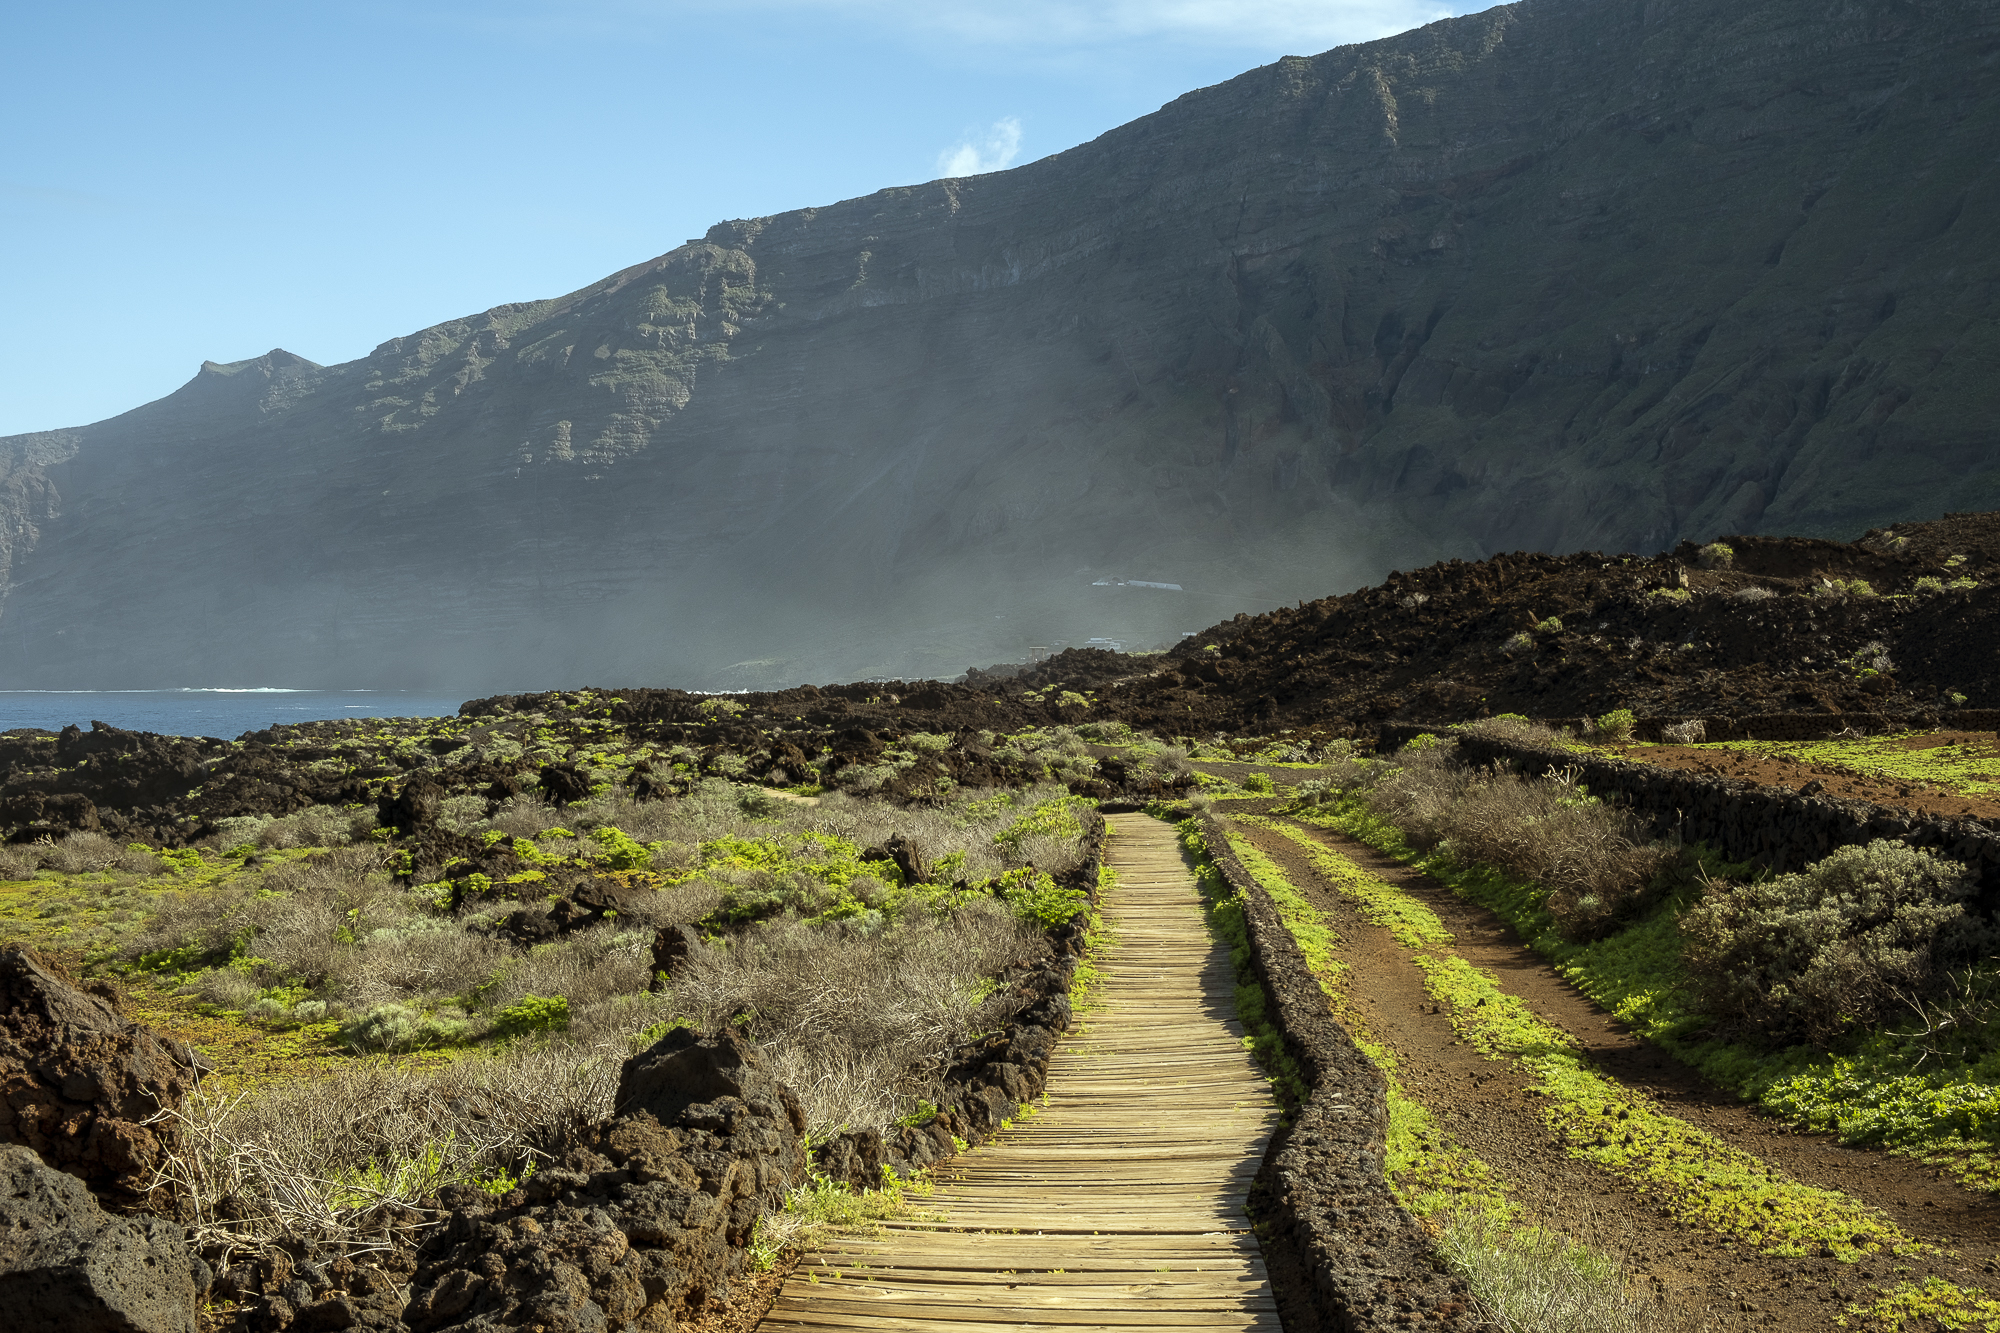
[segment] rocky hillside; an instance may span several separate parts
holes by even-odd
[[[496,688],[589,677],[737,686],[949,672],[1057,640],[1169,641],[1222,615],[1377,580],[1386,570],[1510,549],[1652,551],[1734,530],[1851,536],[1869,526],[2000,501],[1996,358],[2000,13],[1973,0],[1823,6],[1796,0],[1526,0],[1389,39],[1265,66],[1040,163],[712,228],[708,235],[560,299],[508,305],[387,342],[362,360],[324,368],[283,353],[203,370],[177,394],[97,425],[0,440],[0,683],[11,687],[236,684]]]
[[[1571,723],[1624,707],[1644,716],[1730,719],[1795,713],[1825,719],[1867,714],[1929,725],[1969,709],[1988,730],[2000,710],[2000,514],[1987,513],[1877,530],[1851,545],[1812,539],[1740,537],[1703,549],[1687,543],[1660,557],[1507,553],[1476,564],[1453,561],[1395,574],[1378,586],[1218,624],[1161,658],[1062,661],[989,687],[1002,696],[1044,692],[1062,676],[1098,684],[1096,714],[1183,734],[1212,730],[1269,732],[1308,725],[1370,736],[1383,721],[1452,722],[1505,713]]]

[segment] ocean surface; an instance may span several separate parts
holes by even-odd
[[[448,695],[387,691],[320,691],[273,689],[179,689],[159,690],[65,692],[49,691],[0,691],[0,731],[23,726],[56,730],[73,723],[87,731],[94,719],[122,728],[176,735],[231,738],[276,724],[354,717],[424,717],[454,715],[464,699],[483,695]]]

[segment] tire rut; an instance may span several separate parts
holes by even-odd
[[[1817,1333],[1877,1287],[1934,1274],[1968,1286],[1993,1283],[1997,1207],[1914,1162],[1841,1146],[1824,1136],[1789,1134],[1686,1066],[1626,1031],[1526,949],[1504,921],[1426,876],[1328,830],[1294,823],[1328,848],[1425,903],[1456,936],[1451,951],[1495,977],[1501,989],[1522,999],[1538,1016],[1572,1034],[1603,1073],[1652,1098],[1666,1111],[1782,1168],[1797,1181],[1840,1191],[1877,1207],[1909,1233],[1949,1251],[1925,1258],[1865,1257],[1852,1265],[1821,1257],[1779,1258],[1676,1220],[1616,1175],[1570,1153],[1543,1122],[1533,1078],[1510,1062],[1489,1059],[1459,1039],[1409,953],[1385,928],[1362,921],[1349,900],[1320,877],[1300,848],[1282,835],[1237,824],[1234,831],[1273,859],[1342,937],[1338,955],[1354,970],[1346,1002],[1373,1038],[1395,1052],[1404,1091],[1429,1111],[1440,1130],[1491,1166],[1539,1218],[1598,1246],[1627,1254],[1630,1267],[1693,1327],[1723,1330],[1778,1329]]]

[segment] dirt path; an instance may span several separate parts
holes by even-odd
[[[924,1330],[928,1333],[991,1333],[1023,1327],[1225,1329],[1279,1333],[1277,1307],[1243,1206],[1278,1114],[1267,1083],[1244,1051],[1227,951],[1204,928],[1193,878],[1170,826],[1145,816],[1114,816],[1106,855],[1119,880],[1103,909],[1117,943],[1100,966],[1106,978],[1094,1008],[1062,1044],[1051,1064],[1046,1108],[960,1160],[925,1206],[943,1220],[894,1224],[876,1238],[839,1240],[805,1256],[760,1327],[766,1330]]]
[[[1610,749],[1624,759],[1661,767],[1747,781],[1758,786],[1810,792],[1842,799],[1864,801],[1933,818],[2000,819],[2000,797],[1952,790],[1936,783],[1887,775],[1866,756],[1857,756],[1848,764],[1815,762],[1742,748],[1697,748],[1669,745],[1645,745]],[[2000,781],[2000,750],[1993,733],[1935,732],[1893,741],[1893,749],[1912,752],[1954,747],[1984,759],[1981,781]]]
[[[1851,1265],[1820,1257],[1778,1258],[1675,1220],[1618,1176],[1570,1154],[1545,1123],[1532,1079],[1511,1062],[1488,1059],[1458,1038],[1404,945],[1357,915],[1351,900],[1326,883],[1297,844],[1274,832],[1238,826],[1330,920],[1342,938],[1341,959],[1354,969],[1349,1001],[1361,1025],[1395,1053],[1405,1091],[1428,1109],[1441,1129],[1514,1185],[1516,1196],[1547,1221],[1631,1257],[1632,1267],[1703,1328],[1821,1330],[1878,1286],[1937,1275],[1968,1286],[1987,1282],[2000,1241],[2000,1208],[1909,1160],[1841,1147],[1825,1137],[1788,1134],[1681,1064],[1627,1033],[1528,951],[1494,915],[1386,857],[1323,829],[1305,828],[1316,840],[1429,906],[1455,936],[1451,951],[1494,976],[1501,989],[1524,1000],[1536,1015],[1571,1034],[1602,1072],[1651,1097],[1665,1110],[1778,1167],[1794,1179],[1847,1194],[1881,1210],[1911,1235],[1957,1253],[1912,1258],[1867,1257]]]

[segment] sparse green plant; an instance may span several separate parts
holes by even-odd
[[[515,1036],[566,1029],[570,1026],[571,1014],[568,998],[561,995],[548,996],[528,995],[499,1011],[495,1016],[495,1031],[503,1035]]]
[[[1675,603],[1689,603],[1692,599],[1692,594],[1689,589],[1681,587],[1667,587],[1652,590],[1647,596]]]
[[[698,711],[708,720],[719,720],[735,717],[746,711],[746,706],[735,700],[718,696],[705,699],[698,707]]]
[[[603,825],[594,830],[592,836],[603,850],[602,866],[608,870],[619,871],[642,870],[650,867],[653,850],[611,825]]]
[[[1538,632],[1550,634],[1562,633],[1563,629],[1563,622],[1557,616],[1550,616],[1536,623],[1535,628]]]
[[[1517,632],[1506,640],[1502,645],[1502,651],[1511,655],[1515,655],[1534,651],[1535,641],[1527,632]]]
[[[1444,1215],[1435,1235],[1440,1254],[1466,1279],[1484,1313],[1503,1333],[1643,1333],[1656,1327],[1662,1311],[1629,1277],[1622,1256],[1584,1246],[1550,1229],[1533,1226],[1510,1227],[1491,1210],[1467,1208]]]
[[[1029,867],[1023,867],[1006,873],[992,883],[995,894],[1008,904],[1023,922],[1047,929],[1066,923],[1086,907],[1088,897],[1081,891],[1060,886],[1048,873]]]
[[[1921,594],[1933,594],[1945,591],[1945,582],[1942,578],[1932,575],[1926,575],[1916,579],[1912,586],[1915,592]]]
[[[1636,725],[1636,717],[1630,709],[1621,708],[1607,712],[1595,720],[1600,739],[1613,744],[1621,744],[1631,741]]]
[[[1253,771],[1244,774],[1240,781],[1239,785],[1246,791],[1261,795],[1269,795],[1275,793],[1275,784],[1268,774]]]
[[[1707,570],[1726,570],[1732,567],[1735,553],[1732,547],[1721,541],[1716,541],[1700,548],[1697,553],[1697,563],[1700,568]]]
[[[1812,589],[1812,595],[1823,599],[1839,601],[1848,598],[1873,598],[1877,592],[1867,580],[1858,578],[1851,579],[1823,578]]]

